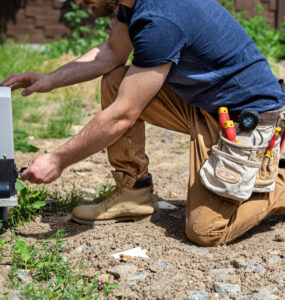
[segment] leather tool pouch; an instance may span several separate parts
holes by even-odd
[[[203,185],[211,191],[227,199],[231,202],[238,204],[249,199],[253,192],[270,192],[274,190],[275,186],[275,181],[278,174],[278,167],[280,147],[280,135],[277,139],[270,158],[265,156],[269,143],[273,135],[272,133],[265,135],[264,143],[260,146],[252,146],[248,143],[238,144],[232,142],[223,137],[221,132],[218,144],[212,147],[212,152],[210,156],[203,165],[200,170],[200,177]],[[249,144],[249,146],[244,145]]]

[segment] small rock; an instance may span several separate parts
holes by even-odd
[[[22,294],[18,291],[11,291],[8,296],[8,300],[21,300],[23,298]]]
[[[209,300],[210,298],[210,296],[208,292],[204,290],[202,291],[192,291],[188,292],[188,296],[183,299],[187,300]]]
[[[0,266],[0,289],[3,289],[5,286],[8,279],[9,272],[10,266]]]
[[[214,287],[215,291],[219,293],[220,294],[226,294],[230,296],[230,297],[234,297],[235,295],[241,291],[241,289],[239,285],[232,284],[228,284],[216,282],[215,284],[214,282]]]
[[[229,268],[225,269],[213,269],[212,268],[211,273],[213,273],[216,279],[216,281],[219,281],[226,277],[228,274],[232,274],[235,273],[235,269],[233,268]]]
[[[269,251],[268,249],[268,254],[276,256],[274,255],[280,255],[280,251],[278,250],[274,250],[270,249]]]
[[[252,297],[253,299],[260,300],[274,300],[279,298],[273,293],[277,293],[280,291],[274,286],[268,286],[263,288],[258,289],[258,293],[254,294]]]
[[[145,272],[142,272],[138,273],[133,274],[135,275],[128,276],[127,280],[132,282],[133,281],[137,281],[146,279],[149,275],[149,273]]]
[[[92,171],[93,167],[93,164],[88,162],[80,162],[76,164],[70,168],[70,171],[77,172],[88,172]]]
[[[100,250],[100,246],[98,245],[93,245],[89,247],[88,246],[87,251],[96,251]]]
[[[268,262],[270,264],[268,265],[274,266],[278,264],[282,263],[282,258],[279,256],[274,256],[270,258]]]
[[[284,237],[279,234],[276,234],[274,238],[274,241],[279,242],[283,242],[284,241]]]
[[[177,207],[165,201],[158,201],[158,206],[160,209],[169,210],[175,210]]]
[[[254,262],[250,262],[247,266],[245,271],[248,272],[258,272],[262,275],[264,275],[265,271],[265,268],[261,265],[258,264]]]
[[[232,297],[236,300],[250,300],[247,296],[241,295],[240,296]]]
[[[163,260],[156,262],[153,266],[154,269],[156,270],[160,270],[164,271],[169,263],[168,261],[164,261]]]
[[[170,130],[167,130],[162,134],[167,135],[178,135],[178,132]]]
[[[207,249],[202,247],[194,246],[180,246],[180,248],[185,249],[185,250],[194,254],[196,254],[202,256],[206,256],[211,257],[211,255]]]
[[[33,282],[33,279],[31,275],[22,270],[18,270],[16,273],[17,277],[22,284],[28,284]]]
[[[81,245],[72,251],[71,250],[70,254],[75,255],[80,254],[85,248],[86,250],[87,245],[86,247],[86,244],[83,244]]]
[[[135,274],[137,270],[137,266],[134,265],[130,263],[129,264],[125,264],[117,265],[111,268],[107,269],[107,273],[108,273],[114,276],[116,280],[117,279],[124,280],[131,276]]]
[[[283,272],[279,274],[277,278],[277,282],[280,284],[283,284],[285,281],[285,272]]]
[[[92,196],[94,196],[95,192],[95,190],[90,188],[81,188],[81,191],[86,193]]]
[[[104,284],[110,280],[110,284],[111,283],[113,282],[113,278],[114,278],[112,275],[108,274],[100,274],[97,279],[99,283],[100,282]]]
[[[230,264],[234,265],[232,266],[238,269],[243,268],[245,268],[247,266],[247,262],[245,260],[241,259],[236,259],[230,262],[232,263]]]

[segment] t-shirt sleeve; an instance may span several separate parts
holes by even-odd
[[[148,20],[138,20],[130,27],[130,37],[132,41],[134,49],[134,58],[132,63],[136,66],[141,67],[151,67],[163,65],[173,61],[176,65],[178,63],[181,51],[184,48],[186,41],[184,33],[181,31],[177,25],[165,19],[157,17],[154,17]]]

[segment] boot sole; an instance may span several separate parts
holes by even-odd
[[[157,212],[151,215],[139,216],[132,216],[120,217],[112,219],[106,220],[98,220],[92,221],[79,219],[74,217],[75,216],[71,216],[71,219],[75,222],[79,224],[86,225],[90,225],[94,226],[99,225],[104,225],[117,223],[127,221],[132,221],[137,223],[154,222],[158,220],[160,216],[159,212]]]

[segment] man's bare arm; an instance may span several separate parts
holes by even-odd
[[[31,72],[20,74],[13,74],[6,78],[0,85],[7,86],[11,86],[13,90],[21,88],[25,88],[22,94],[23,96],[27,96],[35,92],[48,92],[59,87],[67,86],[86,81],[96,78],[109,72],[118,66],[125,64],[132,50],[132,46],[128,32],[128,26],[122,22],[116,21],[112,29],[109,39],[104,43],[94,48],[79,58],[51,73],[47,74],[43,74]]]
[[[38,157],[23,175],[23,179],[36,183],[49,183],[59,177],[63,169],[72,164],[100,151],[116,142],[135,122],[151,99],[158,93],[164,82],[171,67],[171,63],[166,65],[152,68],[140,68],[131,66],[120,87],[116,101],[111,105],[99,114],[88,124],[83,129],[79,134],[70,140],[54,152]]]

